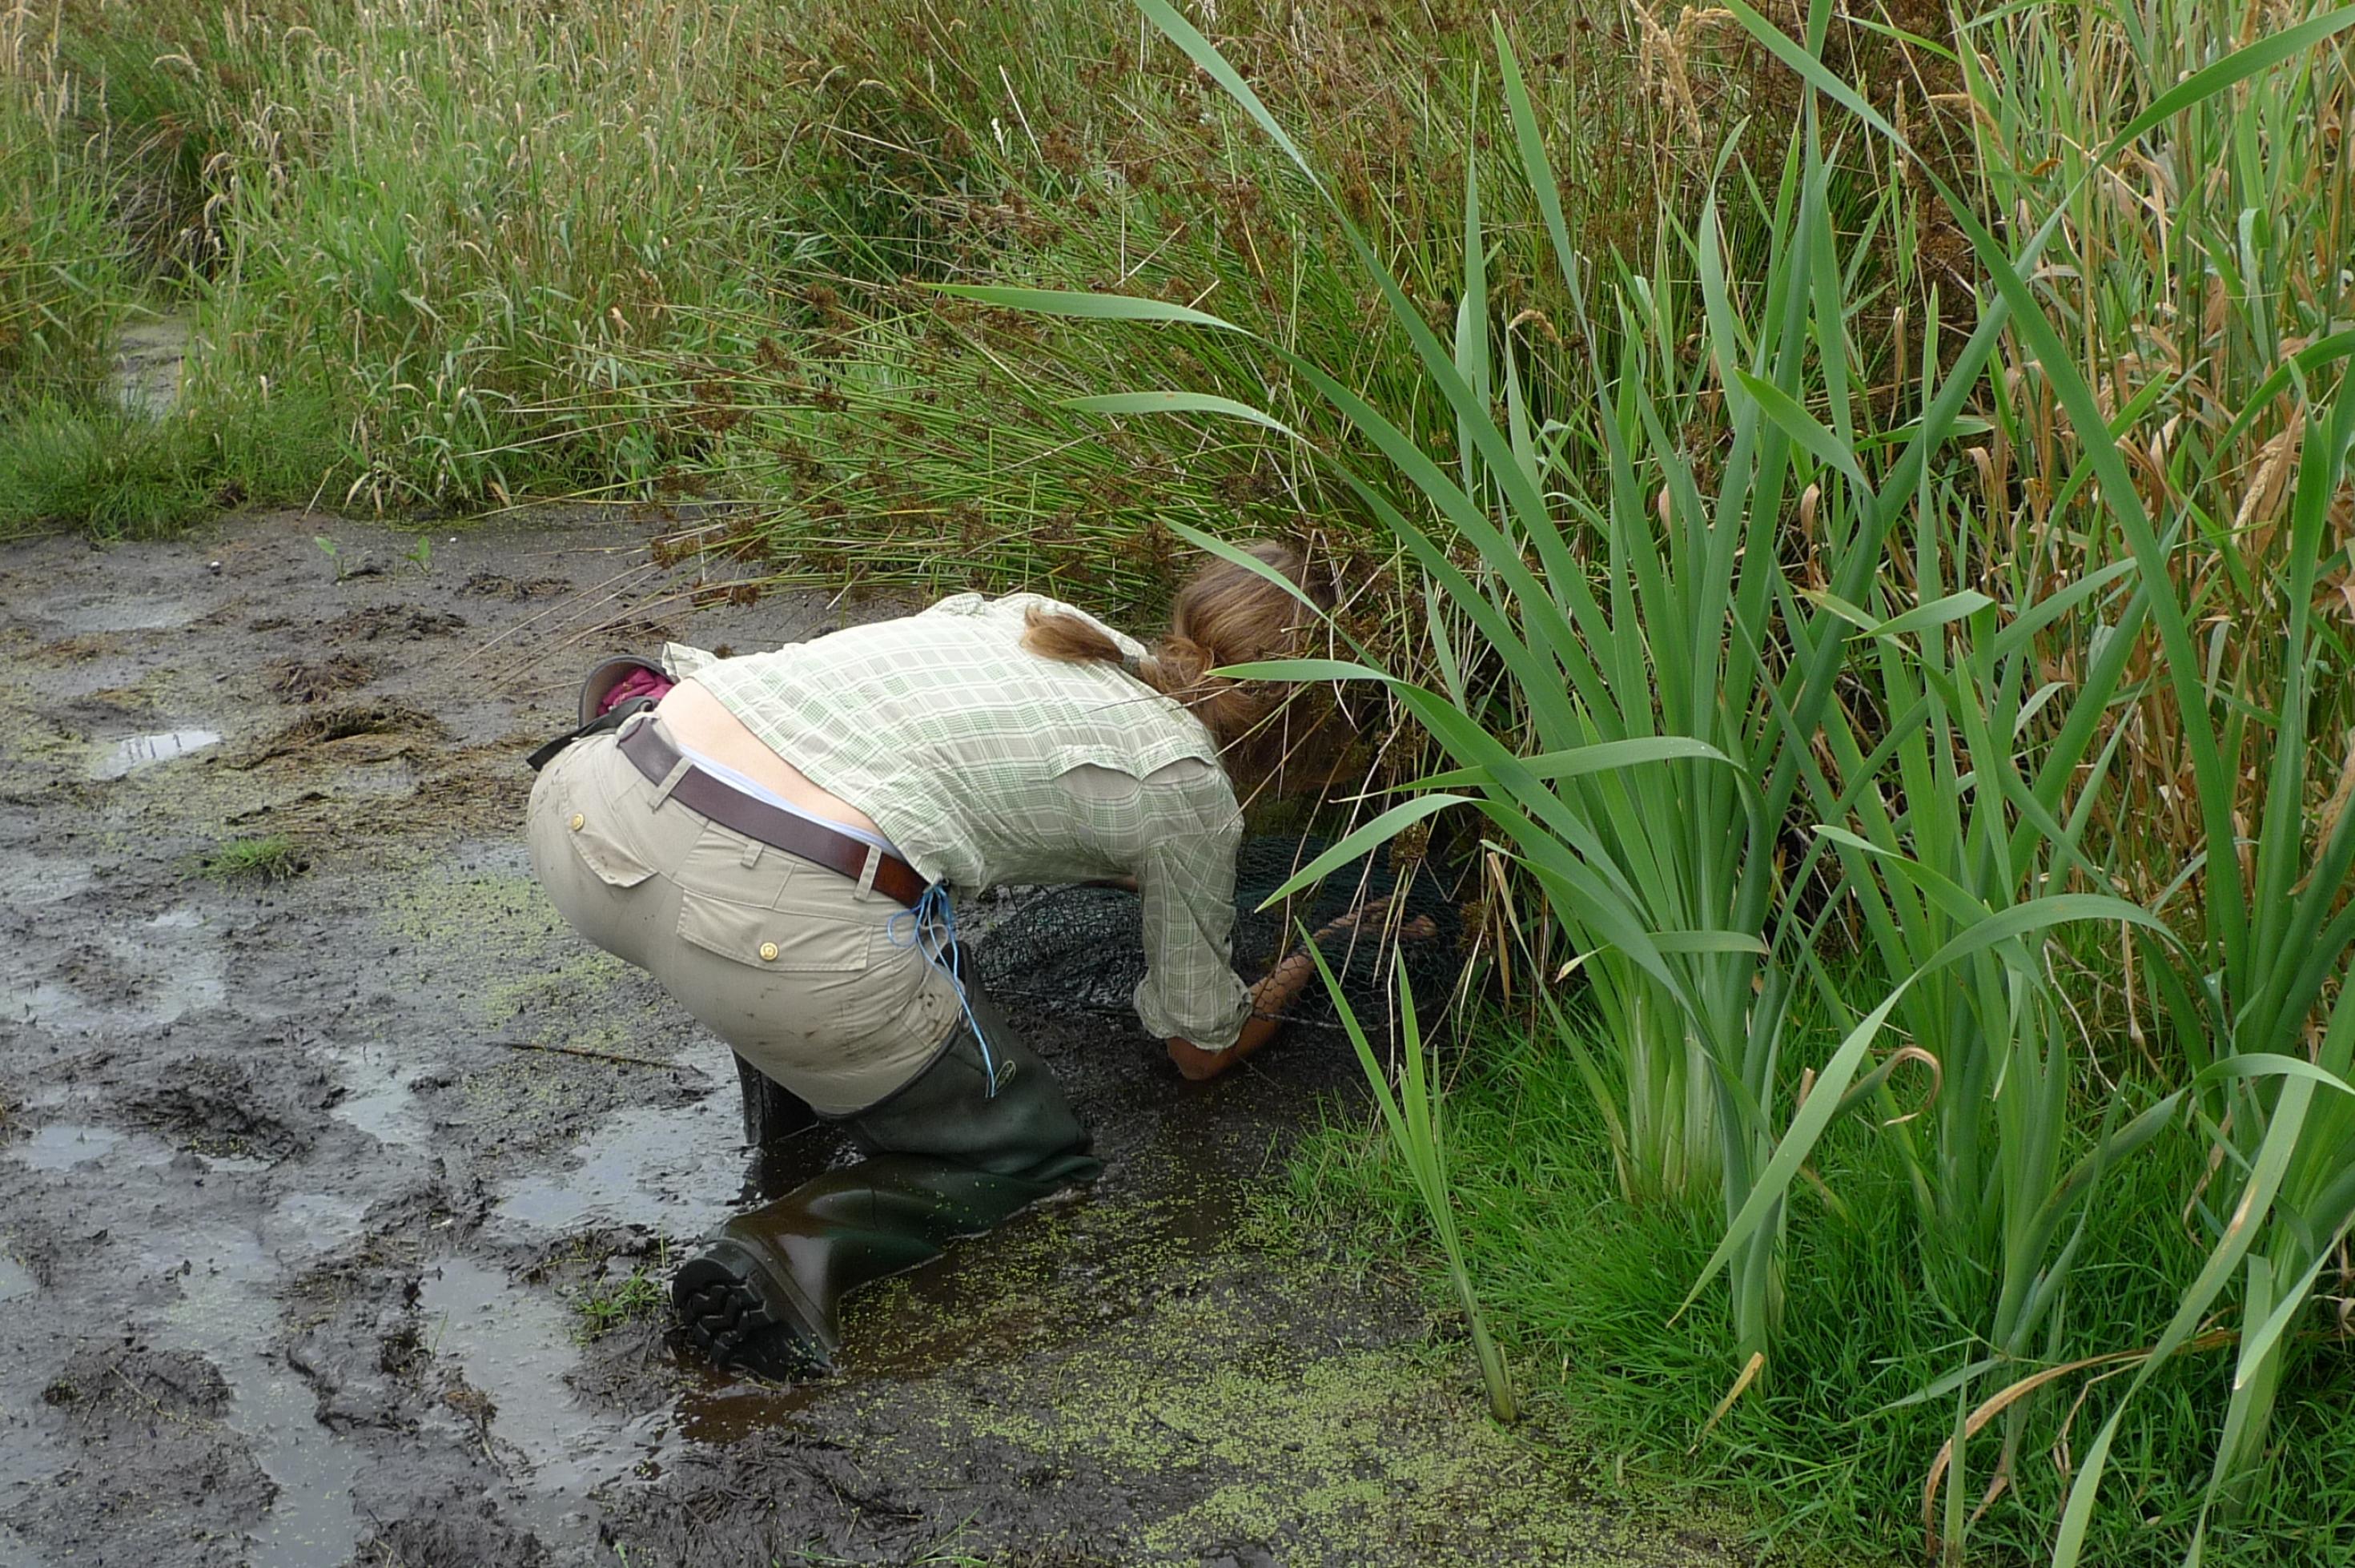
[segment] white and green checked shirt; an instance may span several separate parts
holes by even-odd
[[[1095,618],[1043,596],[960,594],[909,617],[858,626],[763,653],[727,658],[676,644],[665,650],[671,675],[700,683],[760,739],[820,786],[868,813],[920,874],[961,891],[1133,875],[1142,896],[1148,972],[1135,998],[1146,1029],[1214,1051],[1233,1043],[1249,1012],[1248,994],[1229,959],[1240,812],[1209,731],[1182,707],[1114,665],[1047,660],[1019,645],[1032,608]],[[1145,651],[1133,639],[1103,627],[1132,656]]]

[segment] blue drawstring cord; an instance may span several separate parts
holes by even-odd
[[[966,986],[951,959],[955,950],[954,911],[943,882],[930,885],[916,905],[893,914],[887,925],[887,937],[894,947],[920,951],[928,964],[948,978],[956,990],[964,1016],[979,1047],[987,1083],[986,1097],[994,1098],[998,1085],[998,1074],[991,1050],[969,998]],[[903,933],[902,921],[909,923]]]

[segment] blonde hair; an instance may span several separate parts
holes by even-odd
[[[1031,610],[1021,645],[1041,656],[1066,662],[1105,662],[1122,665],[1153,689],[1182,704],[1206,727],[1223,751],[1244,740],[1278,703],[1285,688],[1268,682],[1241,682],[1209,674],[1215,667],[1295,655],[1310,613],[1300,601],[1267,579],[1224,559],[1212,559],[1186,581],[1173,603],[1169,629],[1142,661],[1132,661],[1103,630],[1071,614]],[[1312,601],[1329,608],[1330,596],[1309,586],[1305,558],[1288,544],[1257,540],[1241,549],[1310,592]]]

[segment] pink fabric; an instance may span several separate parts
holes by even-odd
[[[656,672],[641,669],[632,672],[605,695],[599,709],[600,717],[626,702],[644,696],[658,699],[672,689],[675,683]]]

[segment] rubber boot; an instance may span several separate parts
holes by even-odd
[[[983,1233],[1068,1184],[1065,1179],[1036,1179],[991,1174],[930,1156],[881,1155],[813,1179],[786,1197],[729,1221],[679,1272],[674,1288],[686,1337],[711,1360],[787,1379],[830,1371],[841,1343],[837,1308],[858,1287],[931,1261],[954,1239]]]
[[[987,1172],[1064,1182],[1092,1179],[1101,1164],[1085,1157],[1091,1141],[1051,1071],[994,1004],[976,995],[970,1005],[985,1034],[978,1040],[970,1027],[960,1024],[933,1062],[894,1093],[848,1119],[848,1128],[864,1152],[932,1155]]]
[[[711,1233],[674,1280],[674,1298],[685,1337],[709,1359],[785,1379],[829,1371],[841,1343],[837,1309],[851,1291],[936,1258],[951,1240],[990,1231],[1032,1203],[1099,1173],[1101,1163],[1086,1156],[1087,1136],[1047,1067],[997,1019],[983,1014],[997,1091],[971,1030],[961,1026],[939,1058],[906,1087],[849,1121],[855,1138],[871,1157],[815,1178],[784,1197],[727,1221]]]
[[[743,1056],[735,1057],[739,1076],[744,1143],[756,1149],[794,1136],[817,1125],[821,1118],[807,1103],[767,1076]]]

